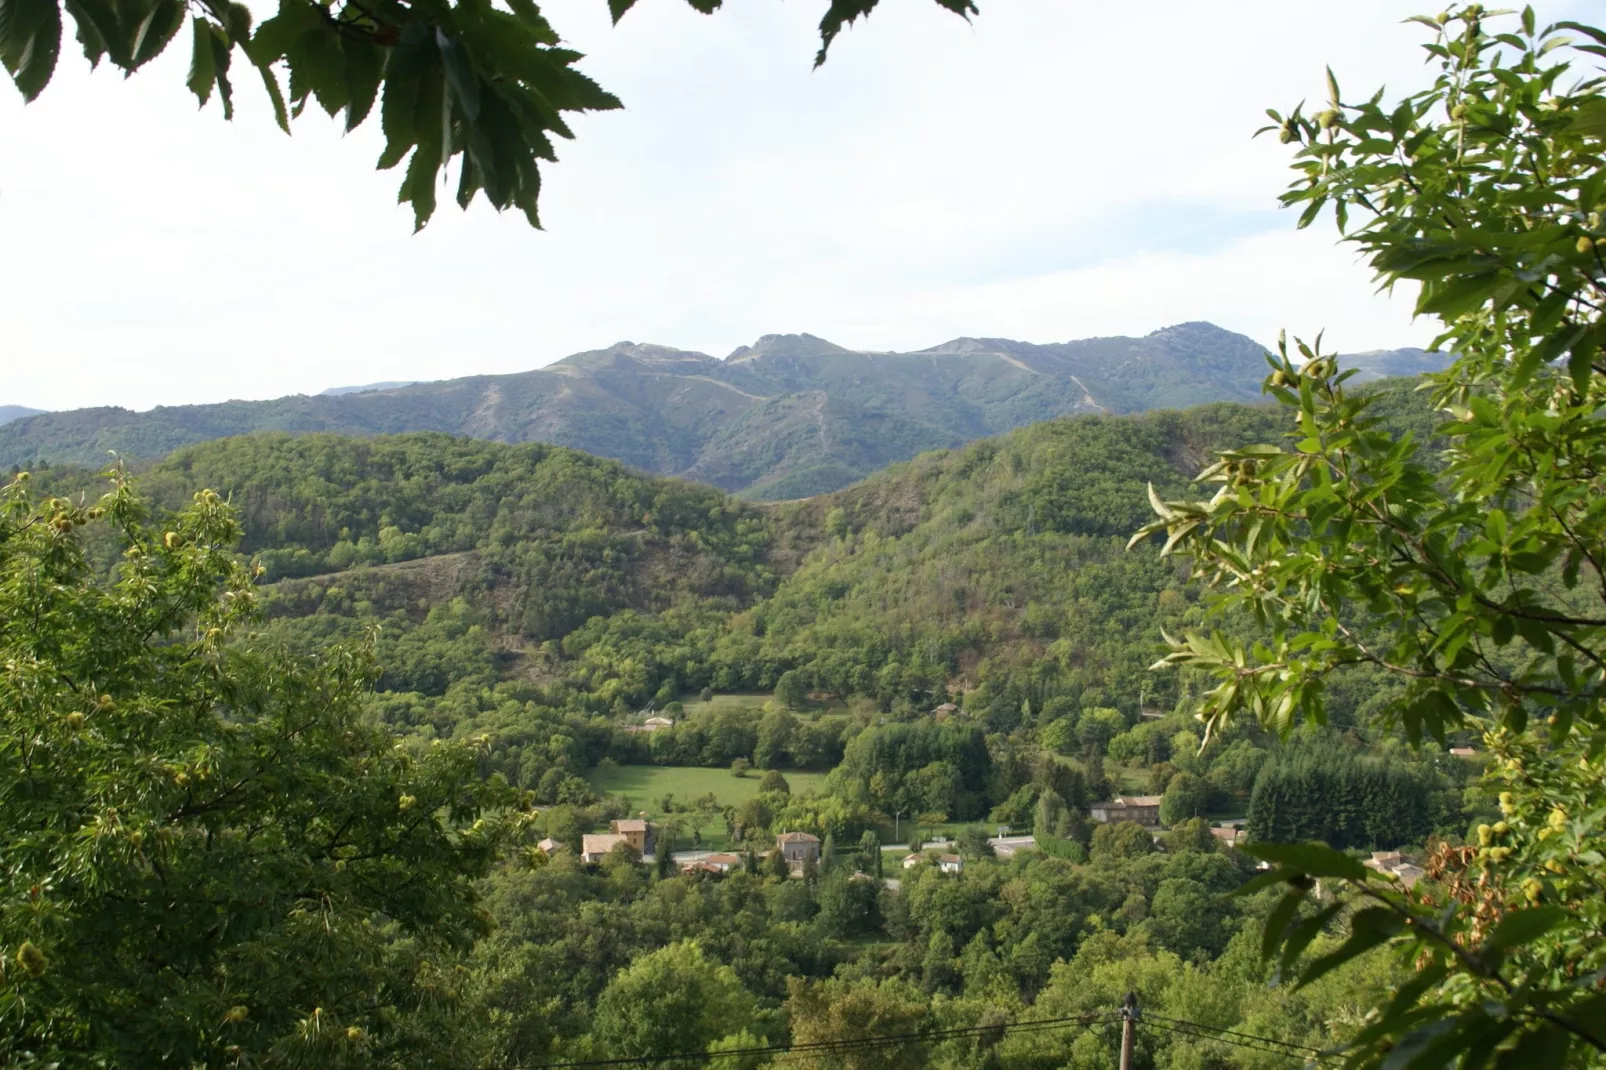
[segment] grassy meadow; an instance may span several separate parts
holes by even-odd
[[[738,806],[757,795],[763,772],[755,769],[743,778],[734,777],[727,768],[621,765],[611,769],[595,768],[587,777],[594,790],[628,797],[633,811],[645,811],[650,820],[662,820],[666,815],[661,804],[665,795],[672,795],[676,803],[685,803],[712,792],[722,806]],[[792,792],[798,794],[820,789],[826,773],[783,770]],[[727,846],[723,816],[715,814],[701,829],[703,849],[719,849]],[[675,814],[685,822],[687,840],[678,847],[682,850],[692,849],[689,833],[697,819],[695,814]]]

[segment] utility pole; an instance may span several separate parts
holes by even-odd
[[[1119,1070],[1132,1070],[1133,1066],[1135,1039],[1135,1025],[1138,1017],[1137,998],[1135,992],[1129,991],[1126,996],[1121,1010],[1122,1030]]]

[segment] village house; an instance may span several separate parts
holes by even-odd
[[[1449,749],[1449,754],[1456,757],[1465,758],[1471,758],[1476,756],[1478,752],[1474,747],[1453,747]]]
[[[1213,826],[1210,831],[1216,839],[1229,846],[1235,846],[1247,835],[1244,829],[1233,826]]]
[[[784,832],[777,837],[777,846],[788,865],[801,865],[807,862],[818,862],[821,841],[817,837],[805,832]]]
[[[935,863],[942,873],[957,874],[962,872],[964,865],[963,860],[958,854],[941,854],[929,852],[911,854],[903,860],[902,866],[906,871],[924,863]]]
[[[617,845],[630,843],[625,835],[610,833],[608,834],[587,834],[582,837],[581,861],[592,864],[602,861]]]
[[[680,866],[680,873],[687,875],[708,874],[706,875],[724,875],[727,871],[719,866],[711,863],[706,860],[687,862]]]
[[[624,726],[624,731],[631,733],[652,733],[659,730],[673,727],[674,723],[673,719],[661,716],[648,717],[641,725],[630,725]]]
[[[741,866],[743,862],[742,856],[731,853],[714,853],[707,856],[704,860],[707,864],[717,867],[721,873],[728,873],[732,870]]]
[[[610,824],[610,833],[623,836],[638,853],[644,855],[651,854],[653,846],[653,828],[644,818],[613,820]]]
[[[1151,828],[1160,826],[1159,812],[1161,796],[1133,796],[1129,797],[1118,797],[1113,801],[1096,803],[1090,808],[1093,820],[1102,824],[1108,824],[1129,821]]]
[[[1397,851],[1375,851],[1371,857],[1362,864],[1378,872],[1395,875],[1404,887],[1409,889],[1425,875],[1425,870],[1412,858]]]
[[[536,846],[539,851],[549,856],[564,846],[559,842],[552,838],[548,837],[541,840]]]

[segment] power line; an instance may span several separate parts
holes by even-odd
[[[1322,1057],[1329,1054],[1322,1049],[1286,1041],[1249,1034],[1222,1027],[1208,1025],[1146,1012],[1142,1020],[1164,1022],[1201,1029],[1254,1041],[1269,1043],[1303,1052],[1316,1057]]]
[[[982,1036],[1020,1033],[1043,1032],[1080,1026],[1089,1029],[1097,1025],[1119,1020],[1119,1014],[1104,1014],[1096,1016],[1084,1016],[1080,1019],[1067,1021],[1055,1020],[1030,1021],[972,1028],[966,1030],[944,1031],[962,1035]],[[847,1043],[833,1051],[792,1051],[777,1055],[773,1061],[778,1063],[784,1060],[818,1060],[836,1052],[864,1050],[868,1051],[893,1046],[870,1037]],[[942,1037],[935,1034],[924,1034],[925,1039],[956,1039],[955,1036]]]
[[[927,1043],[975,1037],[1001,1037],[1005,1035],[1063,1029],[1079,1026],[1090,1027],[1124,1019],[1123,1011],[1107,1011],[1088,1014],[934,1030],[794,1044],[766,1045],[716,1052],[692,1052],[547,1063],[516,1070],[574,1070],[578,1068],[644,1066],[669,1063],[709,1063],[721,1059],[768,1055],[800,1060],[858,1051],[869,1051],[906,1043]],[[1310,1046],[1151,1013],[1134,1014],[1134,1023],[1182,1035],[1264,1053],[1277,1054],[1321,1065],[1329,1053]]]
[[[1145,1018],[1144,1023],[1158,1029],[1182,1035],[1264,1053],[1283,1055],[1291,1059],[1300,1059],[1310,1064],[1322,1065],[1323,1053],[1318,1050],[1290,1044],[1270,1038],[1261,1037],[1224,1030],[1217,1032],[1209,1031],[1214,1027],[1199,1027],[1192,1023],[1174,1024],[1165,1024]]]
[[[885,1035],[801,1044],[763,1046],[716,1052],[694,1052],[632,1057],[625,1057],[540,1064],[523,1070],[565,1070],[584,1067],[633,1066],[672,1062],[690,1062],[770,1054],[813,1055],[872,1049],[908,1042],[929,1042],[975,1036],[1001,1035],[1013,1032],[1029,1032],[1083,1025],[1090,1025],[1119,1018],[1119,1012],[1099,1012],[1092,1014],[910,1033]]]

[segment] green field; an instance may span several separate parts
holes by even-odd
[[[757,794],[762,771],[754,770],[745,778],[734,777],[727,768],[640,766],[617,766],[611,770],[593,769],[587,777],[594,790],[628,797],[633,811],[645,811],[651,820],[663,819],[662,800],[667,793],[677,801],[686,803],[711,791],[722,805],[739,805]],[[783,770],[792,792],[798,794],[818,789],[825,779],[826,773]],[[703,848],[718,849],[726,846],[724,817],[717,815],[701,828]],[[686,823],[688,839],[695,815],[679,814]],[[679,849],[692,849],[689,842],[680,845]]]
[[[717,712],[723,709],[740,708],[752,708],[756,709],[773,700],[773,692],[734,692],[728,693],[713,694],[706,703],[696,696],[681,699],[684,713],[687,716],[707,710]]]
[[[774,700],[773,692],[732,692],[713,694],[706,703],[694,695],[681,700],[684,717],[706,711],[717,712],[727,709],[740,709],[745,708],[757,710]],[[805,718],[847,713],[847,704],[839,701],[825,702],[810,702],[793,712]]]

